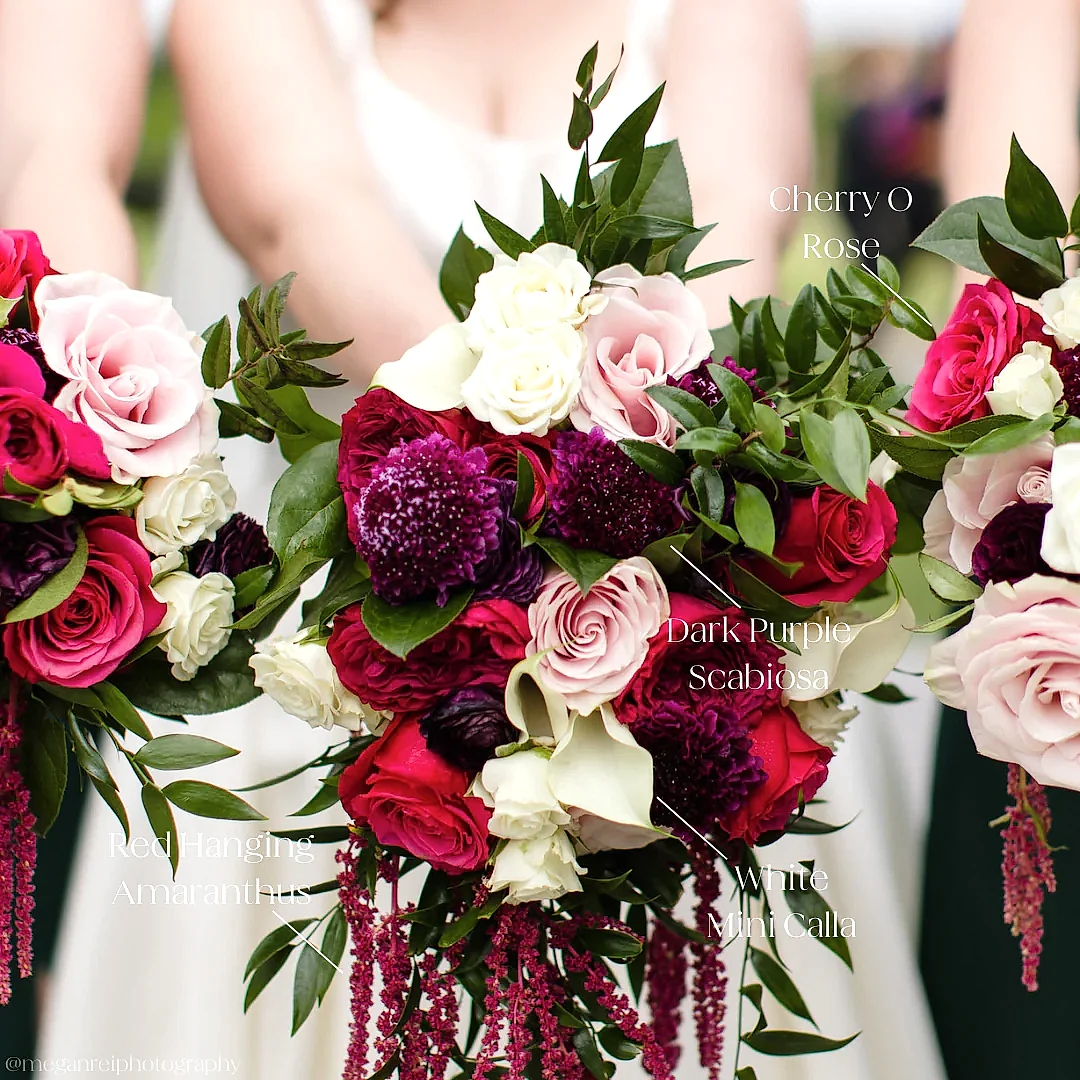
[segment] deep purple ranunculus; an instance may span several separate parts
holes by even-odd
[[[1063,386],[1063,397],[1068,415],[1075,416],[1080,416],[1080,347],[1064,351],[1055,351],[1052,362],[1062,380]]]
[[[76,524],[73,518],[67,517],[36,523],[12,523],[0,520],[0,610],[8,610],[34,593],[43,582],[67,565],[76,547]]]
[[[273,552],[263,528],[259,523],[242,513],[236,513],[218,530],[213,541],[201,541],[192,547],[189,557],[190,572],[199,578],[215,571],[233,579],[246,570],[269,564],[273,558]]]
[[[977,582],[984,587],[989,581],[1014,583],[1033,575],[1060,576],[1043,561],[1040,553],[1045,517],[1051,508],[1050,504],[1018,502],[1003,509],[987,525],[972,554],[972,572]]]
[[[507,719],[501,695],[481,686],[461,689],[442,699],[420,721],[420,729],[430,749],[448,762],[473,774],[480,771],[486,761],[494,757],[497,747],[515,742],[519,732]]]

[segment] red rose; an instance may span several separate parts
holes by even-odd
[[[16,345],[0,344],[0,387],[21,389],[38,397],[44,397],[46,390],[46,383],[40,367],[31,355]]]
[[[480,799],[464,797],[471,780],[466,772],[451,765],[429,749],[415,719],[398,719],[345,770],[338,785],[343,806],[355,823],[371,828],[381,845],[400,848],[446,872],[461,873],[480,868],[489,857],[487,824],[491,813]]]
[[[965,289],[949,321],[930,347],[911,394],[911,406],[906,417],[909,423],[927,432],[944,430],[992,413],[984,394],[991,388],[995,377],[1030,339],[1052,345],[1052,341],[1042,333],[1043,317],[1031,308],[1016,303],[1007,287],[993,278],[985,285],[969,284]]]
[[[752,845],[764,833],[782,829],[801,799],[809,802],[827,778],[831,751],[812,740],[801,728],[793,712],[786,707],[776,706],[763,716],[751,733],[753,743],[752,752],[762,760],[766,775],[765,781],[753,791],[739,810],[720,821],[721,827],[734,839],[743,839]]]
[[[93,518],[84,527],[89,552],[83,577],[71,595],[51,611],[37,617],[8,625],[3,632],[4,655],[15,674],[31,682],[44,681],[68,687],[88,687],[109,677],[147,636],[154,632],[166,614],[166,606],[151,592],[150,556],[139,541],[134,521],[119,514]]]
[[[525,433],[513,436],[498,436],[482,445],[488,457],[487,474],[493,477],[516,480],[518,453],[523,454],[531,466],[534,477],[534,490],[525,518],[526,522],[532,522],[540,515],[546,503],[547,492],[554,470],[552,451],[547,439]]]
[[[385,388],[376,387],[363,394],[342,418],[342,434],[339,449],[338,481],[344,496],[350,540],[357,543],[355,509],[361,493],[367,486],[373,464],[402,442],[425,437],[436,432],[444,435],[460,447],[466,448],[478,441],[480,425],[474,418],[458,409],[435,412],[427,412],[411,406]]]
[[[70,471],[94,479],[107,480],[110,476],[110,467],[99,436],[88,427],[70,420],[35,393],[14,387],[0,387],[0,477],[6,470],[18,482],[40,489],[48,488]]]
[[[0,296],[11,299],[21,297],[28,285],[32,293],[43,277],[53,272],[48,260],[43,254],[39,239],[34,232],[22,230],[0,230]]]
[[[449,626],[411,651],[404,660],[395,656],[374,641],[362,622],[360,605],[350,606],[336,616],[328,645],[329,654],[342,683],[373,709],[423,713],[450,691],[485,683],[503,688],[512,666],[525,657],[525,646],[531,638],[526,610],[510,601],[495,599],[473,603]]]
[[[846,603],[885,572],[891,549],[896,540],[897,518],[893,504],[881,488],[870,482],[865,504],[824,485],[814,489],[811,495],[793,498],[789,521],[774,550],[775,559],[788,563],[802,563],[801,568],[790,577],[764,559],[754,558],[747,561],[747,568],[777,592],[799,605],[814,606],[827,601]]]

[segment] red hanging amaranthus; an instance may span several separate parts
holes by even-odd
[[[1051,849],[1047,840],[1051,819],[1045,790],[1018,765],[1009,764],[1008,791],[1015,803],[1007,809],[1002,837],[1004,842],[1003,872],[1004,882],[1004,921],[1020,940],[1023,985],[1032,992],[1038,989],[1037,977],[1042,949],[1043,925],[1042,907],[1045,893],[1056,891]]]
[[[663,923],[655,922],[648,941],[646,975],[647,1001],[657,1041],[665,1054],[669,1067],[674,1071],[681,1056],[681,1048],[678,1042],[683,1000],[686,994],[687,970],[687,939],[669,929]]]
[[[0,704],[0,1005],[6,1005],[11,997],[12,939],[16,942],[15,959],[20,977],[27,978],[32,974],[32,918],[34,906],[34,875],[37,851],[37,839],[34,829],[36,819],[30,809],[30,795],[19,767],[19,754],[22,732],[19,716],[19,682],[12,676],[7,705]]]
[[[693,987],[694,1015],[700,1063],[707,1071],[710,1080],[720,1080],[724,1041],[727,981],[725,964],[722,950],[716,941],[693,942],[691,948],[694,964]],[[708,939],[710,931],[710,913],[715,914],[714,907],[721,894],[720,874],[711,853],[694,848],[691,855],[696,898],[695,925],[700,934]]]

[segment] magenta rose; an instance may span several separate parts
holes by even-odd
[[[487,823],[491,813],[482,800],[465,796],[472,777],[429,749],[415,719],[398,719],[343,772],[338,789],[344,809],[357,824],[370,828],[381,845],[402,849],[447,873],[458,874],[477,869],[487,861],[489,850]]]
[[[404,660],[392,654],[373,639],[362,621],[360,605],[353,605],[336,615],[327,649],[342,684],[373,709],[400,712],[426,712],[442,697],[465,686],[488,685],[504,687],[512,666],[525,657],[530,634],[526,609],[508,600],[494,599],[472,603],[450,626],[412,650]]]
[[[149,555],[139,541],[134,521],[118,514],[91,519],[84,527],[89,554],[83,577],[70,596],[48,613],[4,627],[4,654],[14,673],[30,682],[46,681],[57,685],[80,688],[89,687],[109,677],[147,636],[154,632],[166,614],[166,605],[157,599],[150,586],[152,575]]]
[[[865,504],[824,485],[818,487],[809,495],[792,499],[790,519],[774,549],[774,557],[781,562],[801,564],[801,568],[790,577],[767,560],[755,557],[746,561],[747,568],[773,589],[796,604],[810,607],[827,601],[844,602],[851,600],[866,586],[885,573],[891,549],[896,540],[897,516],[892,502],[881,488],[870,482]]]
[[[43,253],[39,239],[34,232],[23,230],[0,230],[0,295],[8,299],[21,297],[28,286],[32,293],[43,277],[53,272],[48,260]]]
[[[0,388],[0,475],[7,471],[17,482],[39,489],[49,488],[70,471],[93,479],[107,480],[111,473],[99,437],[86,426],[73,422],[39,396],[26,389]]]
[[[991,408],[985,397],[995,378],[1011,359],[1021,352],[1024,342],[1033,340],[1052,346],[1053,342],[1042,331],[1043,317],[1031,308],[1016,303],[1007,287],[993,278],[985,285],[969,284],[965,289],[949,321],[928,350],[925,362],[916,379],[907,416],[908,422],[925,431],[941,431],[990,414]]]
[[[0,343],[0,388],[15,388],[24,390],[39,397],[44,397],[46,389],[46,382],[39,366],[31,355],[16,345]]]

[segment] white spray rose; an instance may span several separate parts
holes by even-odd
[[[993,381],[992,389],[986,392],[985,399],[995,415],[1019,415],[1034,419],[1052,411],[1062,396],[1064,389],[1061,378],[1052,363],[1052,349],[1038,342],[1030,341],[1024,344],[1021,352],[1012,358]]]
[[[553,794],[549,781],[550,754],[540,750],[530,750],[488,760],[474,783],[473,791],[493,812],[487,828],[491,834],[513,840],[530,840],[549,837],[572,820]]]
[[[1046,334],[1053,334],[1060,349],[1071,349],[1080,344],[1080,278],[1071,278],[1059,287],[1049,290],[1042,295],[1040,303],[1045,324],[1043,329]]]
[[[568,417],[580,389],[584,345],[581,333],[568,323],[558,323],[541,332],[530,332],[523,329],[505,329],[491,336],[475,369],[460,388],[464,403],[477,419],[488,422],[502,434],[528,433],[543,436],[552,426]]]
[[[258,643],[249,663],[255,674],[254,683],[287,712],[313,726],[330,730],[335,724],[352,732],[366,731],[378,735],[388,722],[388,716],[369,708],[342,685],[324,645],[314,642],[302,642],[297,639],[306,632],[302,631],[293,639],[268,640]]]
[[[487,885],[492,892],[508,889],[508,903],[526,903],[559,898],[567,893],[583,891],[577,876],[586,872],[576,861],[572,842],[564,830],[560,829],[549,835],[527,840],[512,840],[507,842],[497,854]]]
[[[234,584],[228,577],[219,573],[210,573],[200,578],[185,572],[179,571],[167,575],[152,588],[155,593],[167,606],[167,613],[156,631],[165,635],[159,644],[172,666],[172,674],[178,681],[189,681],[224,648],[230,637],[234,606]]]
[[[859,715],[859,710],[854,707],[843,707],[839,695],[830,695],[822,698],[806,701],[794,701],[790,703],[804,732],[817,743],[828,748],[835,753],[844,733],[851,721]]]
[[[213,539],[217,530],[232,516],[236,503],[236,495],[217,455],[210,454],[199,457],[178,474],[170,477],[151,477],[143,486],[143,498],[135,508],[135,517],[139,538],[148,551],[159,556],[188,547],[204,539]]]
[[[1080,574],[1080,443],[1070,443],[1055,447],[1050,472],[1052,507],[1045,518],[1041,550],[1042,559],[1052,568],[1064,574]]]

